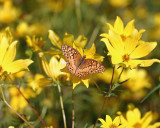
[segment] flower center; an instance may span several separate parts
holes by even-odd
[[[126,38],[122,33],[121,37],[124,42],[126,39]]]
[[[135,128],[141,128],[143,126],[139,123],[137,123],[132,126]]]
[[[123,55],[122,59],[124,60],[122,61],[128,62],[130,60],[130,56],[128,54],[124,54],[126,55]]]
[[[108,128],[119,128],[113,124]]]

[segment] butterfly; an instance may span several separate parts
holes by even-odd
[[[85,55],[82,57],[80,53],[75,49],[67,45],[63,44],[62,43],[61,49],[63,52],[67,61],[67,65],[66,63],[67,68],[69,71],[71,73],[81,78],[86,76],[90,74],[103,72],[105,71],[105,67],[101,64],[95,60],[91,59],[85,59],[86,57],[86,55]]]

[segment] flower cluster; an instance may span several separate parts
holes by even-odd
[[[144,60],[140,58],[142,58],[146,56],[156,47],[157,43],[158,42],[145,42],[141,40],[142,33],[146,30],[143,29],[138,31],[135,27],[134,24],[134,20],[130,21],[126,26],[124,29],[124,25],[122,21],[118,16],[115,22],[113,27],[110,23],[106,24],[109,26],[109,30],[108,34],[106,33],[101,34],[102,38],[109,52],[108,55],[111,56],[111,60],[113,64],[118,64],[124,67],[129,68],[135,68],[138,66],[142,67],[146,67],[150,66],[155,62],[156,62],[160,63],[160,60],[156,59]]]

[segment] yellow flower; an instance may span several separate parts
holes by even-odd
[[[34,36],[33,35],[32,39],[28,36],[26,36],[26,41],[29,47],[30,47],[35,51],[41,51],[41,48],[45,43],[42,38],[41,36],[41,38],[37,38]]]
[[[17,111],[18,111],[22,112],[23,110],[28,104],[26,100],[24,98],[19,92],[16,87],[11,87],[9,90],[10,96],[11,94],[11,98],[10,105]],[[27,88],[23,89],[25,88],[20,88],[21,91],[27,99],[32,98],[30,97],[35,97],[35,95],[31,89],[29,88]]]
[[[139,40],[143,31],[139,32],[135,29],[134,28],[131,21],[126,27],[125,29],[121,31],[121,30],[119,29],[124,27],[120,27],[122,22],[115,23],[116,25],[113,27],[115,28],[110,29],[108,34],[102,34],[103,38],[102,39],[106,45],[109,52],[109,54],[111,57],[112,64],[119,64],[124,67],[136,68],[137,66],[146,67],[150,66],[155,62],[156,62],[160,63],[160,60],[156,59],[145,60],[141,60],[139,59],[146,56],[156,47],[157,43],[158,42],[145,42],[141,40]],[[118,28],[118,24],[119,23],[120,23],[120,24]],[[116,29],[116,33],[115,31]]]
[[[20,14],[19,10],[18,10],[14,7],[13,6],[11,1],[10,0],[6,0],[4,3],[3,7],[0,7],[0,22],[5,23],[10,23],[16,20]]]
[[[68,74],[64,72],[61,71],[61,69],[63,69],[66,65],[66,63],[63,58],[61,58],[58,56],[54,56],[51,58],[49,64],[43,55],[43,53],[40,53],[40,56],[42,60],[42,65],[45,72],[50,78],[55,79],[60,79],[61,77],[65,77],[66,79],[68,78]]]
[[[121,38],[124,42],[126,38],[129,37],[133,37],[138,39],[139,41],[140,37],[141,39],[142,33],[146,30],[142,29],[138,32],[137,28],[136,30],[134,24],[134,20],[130,21],[126,26],[125,28],[123,22],[120,17],[117,16],[116,20],[114,24],[114,26],[113,26],[109,23],[107,23],[108,26],[110,30],[111,30],[117,34],[120,35]],[[109,38],[109,35],[106,33],[101,34],[102,37]]]
[[[0,36],[0,74],[1,76],[4,72],[11,73],[11,74],[14,73],[24,70],[28,69],[28,67],[32,62],[33,64],[33,61],[29,59],[24,59],[26,60],[21,59],[17,60],[14,61],[14,59],[16,55],[16,47],[17,41],[15,41],[11,43],[10,41],[9,43],[9,38],[6,37],[8,36]]]
[[[104,128],[128,128],[124,126],[126,125],[121,125],[120,126],[121,122],[120,116],[118,116],[112,121],[111,117],[108,115],[106,115],[106,119],[104,120],[101,118],[99,118],[99,121],[103,124],[99,127]]]
[[[114,7],[120,8],[121,7],[125,7],[130,4],[130,1],[128,0],[109,0],[109,3]]]
[[[153,117],[153,113],[150,111],[146,113],[143,117],[142,119],[141,114],[141,113],[139,109],[138,108],[134,108],[132,111],[131,109],[127,111],[126,116],[126,120],[120,111],[119,113],[118,111],[119,116],[120,114],[121,119],[121,123],[124,125],[128,126],[128,128],[156,128],[160,127],[160,122],[158,122],[154,124],[150,125],[151,121],[152,123]]]
[[[83,51],[84,50],[80,47],[78,47],[73,44],[73,48],[74,48],[79,51],[79,52],[81,55],[82,56],[86,55],[86,59],[91,58],[89,59],[93,59],[97,61],[102,62],[104,57],[102,56],[100,56],[95,54],[96,52],[96,48],[94,44],[93,44],[91,48],[86,49]],[[70,78],[72,80],[73,84],[73,89],[79,84],[82,82],[83,84],[84,82],[84,84],[88,89],[89,85],[90,75],[88,75],[84,77],[80,78],[76,76],[73,74],[72,74],[66,69],[64,70],[69,73],[70,73]]]

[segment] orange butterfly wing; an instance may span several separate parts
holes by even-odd
[[[75,49],[67,45],[63,44],[61,47],[62,50],[64,54],[67,61],[67,68],[69,71],[70,72],[73,74],[75,74],[77,68],[79,64],[79,62],[82,58],[82,57],[79,52]]]
[[[84,77],[88,75],[89,74],[97,73],[104,72],[105,71],[105,67],[101,64],[95,60],[91,59],[85,59],[83,63],[78,67],[75,73],[76,76],[79,77]]]

